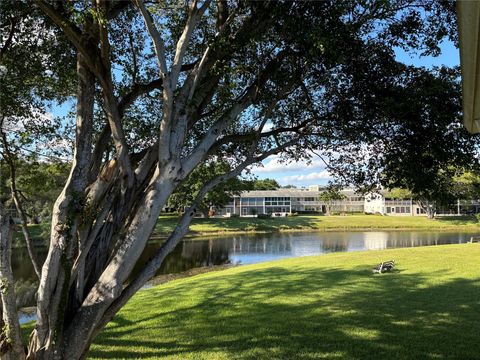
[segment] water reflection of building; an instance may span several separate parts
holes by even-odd
[[[388,246],[389,234],[385,232],[364,232],[366,233],[362,233],[364,241],[364,249],[367,250],[379,250],[388,248]]]

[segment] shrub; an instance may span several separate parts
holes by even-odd
[[[231,213],[230,218],[238,218],[241,216],[238,214],[232,214]]]
[[[257,218],[262,219],[272,219],[272,218],[271,214],[259,214],[258,213]]]

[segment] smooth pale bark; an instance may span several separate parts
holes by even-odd
[[[2,309],[1,313],[2,317],[2,326],[0,338],[0,358],[7,360],[20,360],[25,359],[25,354],[23,346],[21,333],[16,306],[16,298],[14,292],[14,284],[13,275],[11,267],[11,247],[13,227],[9,216],[5,216],[0,204],[0,296]]]
[[[54,206],[52,218],[50,246],[46,261],[43,266],[38,293],[37,308],[37,323],[29,345],[28,359],[53,359],[62,358],[62,350],[58,340],[62,338],[66,300],[68,296],[71,265],[77,232],[79,211],[81,211],[81,199],[85,191],[90,167],[95,79],[93,75],[87,68],[83,57],[79,53],[77,63],[78,84],[77,95],[77,107],[75,152],[70,175],[62,192],[59,196]]]
[[[252,156],[248,158],[242,163],[228,173],[215,177],[209,181],[201,188],[191,206],[186,210],[173,231],[165,242],[153,257],[143,268],[139,274],[127,285],[104,313],[101,319],[94,330],[90,335],[89,339],[85,341],[87,345],[82,356],[84,358],[89,347],[94,338],[103,328],[139,289],[149,280],[153,277],[160,267],[166,257],[176,246],[188,232],[190,223],[194,216],[200,202],[209,191],[219,184],[240,174],[245,168],[254,163],[261,161],[293,144],[294,139],[257,157]],[[259,135],[264,123],[258,131]]]
[[[133,219],[123,242],[97,282],[83,302],[66,333],[65,339],[66,357],[72,359],[83,353],[84,349],[88,348],[92,335],[99,324],[105,312],[115,299],[120,295],[124,284],[141,254],[153,230],[161,210],[174,188],[171,180],[166,179],[152,184]]]
[[[420,200],[419,202],[422,208],[425,212],[427,214],[427,218],[430,219],[435,219],[436,209],[437,211],[435,202],[427,200]]]
[[[152,232],[162,208],[173,191],[210,153],[231,123],[249,106],[254,103],[263,86],[280,67],[286,53],[281,52],[261,70],[236,100],[211,123],[194,147],[187,143],[187,134],[213,95],[219,78],[214,75],[203,90],[200,85],[219,57],[229,57],[228,51],[208,51],[183,83],[178,81],[189,40],[201,16],[211,1],[207,1],[198,9],[195,0],[191,5],[185,27],[176,46],[171,69],[167,69],[162,39],[142,1],[137,2],[157,52],[162,88],[162,117],[156,143],[147,150],[140,162],[128,151],[122,126],[125,103],[115,97],[111,71],[108,27],[105,23],[87,24],[83,30],[63,19],[63,15],[43,0],[35,0],[46,14],[61,28],[79,52],[78,56],[77,133],[73,166],[69,179],[54,208],[50,249],[42,273],[38,304],[38,322],[30,344],[29,358],[34,359],[77,359],[85,356],[94,337],[129,297],[153,275],[154,271],[187,231],[193,211],[188,213],[154,259],[132,283],[126,283]],[[93,150],[91,142],[94,81],[101,85],[104,111],[108,121],[108,125]],[[263,135],[259,129],[253,140],[249,157],[238,169],[247,167],[249,161],[259,161],[256,144]],[[106,157],[102,167],[103,155],[111,137],[116,149],[116,159]],[[95,21],[105,19],[106,1],[96,0],[101,13]],[[261,20],[252,19],[238,31],[248,29]],[[94,214],[92,220],[82,214],[87,206]],[[89,33],[89,44],[82,43],[81,35]],[[210,185],[226,180],[226,176],[219,176]],[[265,157],[282,149],[264,153]],[[247,36],[241,42],[249,40]]]

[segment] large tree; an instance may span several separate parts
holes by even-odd
[[[218,161],[218,160],[199,165],[192,173],[175,191],[169,198],[167,203],[167,207],[183,212],[195,199],[198,193],[209,180],[216,176],[220,176],[231,170],[229,163],[225,161]],[[241,192],[250,188],[251,184],[247,181],[238,177],[233,177],[223,182],[205,194],[203,198],[198,204],[198,210],[202,212],[206,218],[215,214],[215,210],[222,207],[228,203],[234,196],[238,196]]]
[[[38,8],[72,45],[59,47],[66,53],[76,53],[76,137],[71,171],[64,187],[53,208],[49,252],[42,269],[37,304],[37,321],[28,346],[28,359],[75,359],[85,357],[93,339],[118,311],[155,273],[167,255],[184,236],[202,198],[214,187],[273,154],[279,154],[284,161],[308,158],[313,150],[338,149],[352,138],[365,145],[373,140],[373,130],[381,131],[385,113],[372,104],[391,97],[390,87],[406,85],[407,68],[395,61],[393,46],[431,53],[438,52],[438,41],[451,31],[451,4],[411,1],[384,1],[361,3],[350,1],[294,2],[193,1],[186,4],[176,1],[149,2],[140,0],[130,2],[97,0],[80,2],[33,0],[32,17]],[[151,234],[161,210],[173,192],[203,163],[220,159],[230,162],[228,170],[209,179],[199,190],[172,233],[154,256],[135,277],[131,273]],[[17,346],[12,348],[17,359],[24,356]],[[15,319],[3,317],[15,328]],[[2,243],[9,244],[2,232]],[[18,336],[11,341],[18,346]],[[8,301],[11,294],[2,292]]]
[[[378,184],[388,188],[403,188],[409,191],[425,210],[429,218],[433,218],[439,207],[451,204],[457,196],[453,178],[469,170],[478,171],[480,164],[478,153],[478,136],[472,136],[462,127],[459,69],[436,68],[429,71],[423,68],[406,67],[403,73],[403,81],[399,83],[392,82],[385,90],[390,92],[390,97],[381,98],[377,96],[373,98],[370,106],[377,114],[370,117],[371,129],[364,131],[367,141],[348,138],[349,131],[348,126],[342,131],[348,139],[342,146],[333,149],[343,154],[333,161],[338,165],[337,170],[341,169],[357,182],[366,185]]]

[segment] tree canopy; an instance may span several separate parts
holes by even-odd
[[[34,25],[27,31],[14,31],[10,43],[18,44],[20,53],[10,50],[8,30],[18,13],[15,7],[2,1],[2,29],[7,30],[2,40],[2,71],[15,84],[16,61],[36,61],[25,73],[31,83],[46,83],[48,92],[37,92],[25,102],[59,100],[72,93],[71,85],[75,85],[75,137],[70,174],[52,210],[52,230],[47,260],[43,265],[37,303],[37,323],[29,341],[29,359],[76,359],[85,357],[92,340],[130,298],[155,273],[165,257],[188,231],[189,222],[207,194],[220,184],[241,174],[246,168],[275,154],[284,162],[309,159],[315,154],[322,155],[334,173],[343,175],[346,182],[359,184],[378,183],[387,179],[398,187],[396,173],[411,174],[400,165],[401,159],[421,160],[422,167],[437,163],[429,175],[463,152],[467,157],[475,150],[474,139],[458,130],[458,100],[454,99],[458,73],[448,69],[420,69],[397,62],[394,49],[436,55],[442,39],[457,40],[451,2],[385,1],[360,2],[356,1],[190,1],[133,2],[97,0],[80,2],[35,0],[23,3],[19,18]],[[202,177],[179,224],[137,276],[131,277],[132,270],[146,244],[161,211],[172,194],[197,175]],[[12,310],[8,312],[12,358],[25,357]],[[28,31],[46,38],[45,47],[29,49]],[[214,171],[197,172],[217,159],[228,165]],[[15,85],[8,98],[25,98],[20,86]],[[433,144],[446,138],[455,151]],[[8,248],[7,233],[8,223],[2,230],[2,246]],[[2,292],[2,302],[11,304],[12,293]],[[15,112],[1,114],[13,121]],[[68,74],[76,74],[74,83]]]
[[[278,182],[274,179],[267,178],[265,179],[256,179],[252,181],[251,182],[251,190],[275,190],[280,188],[280,186]]]

